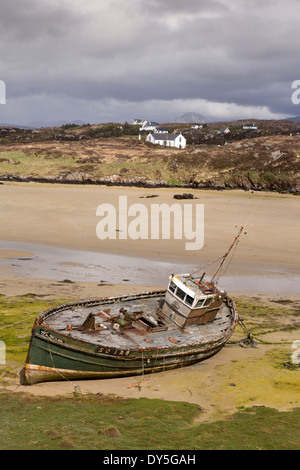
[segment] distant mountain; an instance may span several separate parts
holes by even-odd
[[[300,122],[300,116],[297,116],[293,117],[286,118],[283,120],[287,120],[296,122]]]
[[[0,127],[9,127],[23,129],[33,129],[33,127],[32,127],[16,124],[0,123]]]
[[[192,123],[204,123],[208,120],[206,120],[205,116],[202,115],[197,113],[192,112],[186,113],[175,119],[170,122],[179,123],[187,123],[185,124]]]

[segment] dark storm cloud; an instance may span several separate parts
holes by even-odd
[[[0,19],[0,36],[9,48],[10,42],[18,42],[19,45],[36,40],[42,41],[46,39],[52,39],[58,36],[61,37],[66,33],[66,28],[76,27],[81,18],[74,9],[67,8],[59,2],[47,1],[41,2],[37,0],[13,0],[10,2],[0,1],[1,12]]]
[[[228,7],[223,3],[219,1],[215,0],[184,0],[186,1],[178,0],[142,0],[143,8],[144,9],[155,12],[155,14],[160,13],[162,14],[169,13],[173,14],[174,12],[187,13],[208,12],[223,11],[228,10]]]
[[[298,79],[298,22],[300,7],[296,0],[268,0],[261,2],[254,0],[163,0],[104,0],[77,1],[65,0],[13,0],[9,2],[1,1],[0,32],[1,78],[7,85],[9,102],[18,104],[32,97],[29,114],[41,114],[53,108],[55,103],[68,103],[69,114],[75,113],[79,106],[90,110],[110,106],[104,111],[111,114],[113,105],[116,121],[123,103],[131,103],[134,109],[151,109],[151,102],[168,103],[171,108],[181,102],[185,113],[184,105],[196,105],[217,102],[216,109],[228,108],[228,103],[238,107],[266,107],[266,112],[298,114],[290,101],[292,81]],[[205,114],[205,108],[192,110]],[[13,109],[12,105],[5,108],[7,112]]]

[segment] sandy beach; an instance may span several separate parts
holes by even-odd
[[[262,275],[266,272],[290,276],[299,274],[299,235],[300,231],[299,200],[297,196],[268,193],[256,193],[240,191],[191,191],[197,199],[187,200],[174,200],[174,194],[182,194],[185,190],[171,189],[122,188],[120,187],[6,183],[0,186],[0,211],[1,215],[0,238],[0,261],[1,265],[0,294],[11,297],[25,295],[29,293],[49,299],[69,299],[107,296],[165,287],[160,284],[144,282],[143,271],[140,276],[140,282],[128,283],[91,282],[88,278],[84,281],[68,282],[53,278],[43,279],[37,276],[23,276],[18,270],[17,261],[25,263],[36,255],[34,250],[18,250],[4,246],[4,242],[17,242],[34,246],[55,247],[91,252],[132,256],[138,259],[148,259],[152,262],[163,260],[170,263],[205,264],[224,255],[237,232],[237,227],[244,225],[247,234],[243,236],[230,266],[230,271],[237,276]],[[43,383],[28,387],[21,386],[17,383],[11,386],[11,390],[47,396],[73,393],[75,385],[79,386],[83,393],[111,393],[130,398],[145,397],[197,402],[203,409],[203,420],[208,420],[220,413],[229,413],[241,405],[255,404],[276,407],[283,410],[292,408],[299,403],[296,389],[286,384],[286,377],[264,365],[263,358],[274,346],[261,345],[251,350],[229,345],[216,356],[195,366],[145,377],[92,381]],[[129,206],[133,204],[143,204],[150,210],[152,204],[204,204],[205,217],[204,236],[204,247],[197,251],[185,250],[185,240],[133,240],[129,239],[99,240],[96,234],[96,227],[99,219],[96,215],[96,209],[100,204],[109,203],[118,208],[119,196],[127,196]],[[249,294],[248,298],[272,303],[276,299],[288,298],[279,290],[274,294]],[[269,339],[284,344],[298,339],[297,332],[286,333],[270,335]],[[273,393],[275,380],[282,384],[281,397]],[[288,296],[289,301],[299,302],[300,295],[299,290]],[[260,369],[261,379],[250,380],[250,374],[245,378],[244,369],[254,376]],[[65,267],[73,264],[80,269],[82,264],[70,261],[60,263]],[[241,331],[235,334],[237,340],[243,337]],[[243,297],[247,297],[246,285]],[[270,382],[267,374],[273,374]],[[126,272],[122,272],[122,278],[126,277]]]
[[[122,254],[168,261],[205,264],[224,255],[237,233],[237,227],[244,226],[247,234],[242,237],[230,269],[232,273],[254,271],[267,268],[282,272],[298,273],[299,263],[300,204],[297,196],[274,193],[255,193],[236,190],[224,191],[197,190],[191,191],[197,199],[189,200],[175,200],[172,196],[186,192],[181,189],[155,189],[91,186],[21,183],[6,183],[0,186],[0,209],[1,217],[0,240],[14,241],[99,252]],[[117,231],[116,239],[100,240],[96,234],[96,227],[101,218],[96,215],[97,206],[106,203],[112,204],[118,210],[120,196],[127,196],[128,207],[134,204],[143,204],[150,212],[152,204],[178,204],[182,206],[186,204],[204,204],[204,245],[201,250],[186,250],[187,239],[177,240],[155,240],[150,237],[144,240],[120,239]],[[5,254],[2,249],[1,258]]]

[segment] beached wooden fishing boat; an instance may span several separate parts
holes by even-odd
[[[147,292],[138,294],[82,301],[63,305],[47,310],[38,316],[34,325],[28,355],[22,373],[22,383],[31,384],[50,380],[103,378],[127,376],[160,371],[192,364],[207,358],[218,352],[232,335],[237,319],[237,313],[234,303],[222,294],[211,291],[195,301],[199,307],[192,309],[185,303],[190,301],[191,294],[190,286],[180,285],[185,276],[175,276],[166,291]],[[185,319],[179,312],[181,307],[191,312],[181,327],[180,322]],[[184,300],[178,297],[184,293]],[[176,287],[175,294],[170,290]]]
[[[171,275],[166,290],[139,293],[130,295],[109,297],[91,300],[83,300],[54,307],[40,314],[35,320],[26,362],[21,373],[21,384],[33,384],[42,381],[108,378],[138,375],[162,371],[190,365],[203,360],[217,353],[231,337],[238,319],[236,306],[223,290],[219,289],[214,281],[221,269],[229,252],[237,241],[239,234],[224,257],[218,269],[211,281],[205,280],[204,274],[199,278],[189,274]]]

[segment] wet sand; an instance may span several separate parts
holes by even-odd
[[[0,278],[0,294],[10,297],[24,296],[28,293],[38,297],[48,299],[65,299],[70,300],[95,298],[133,293],[159,289],[163,286],[123,284],[114,284],[87,282],[79,282],[57,281],[41,279],[4,276]]]
[[[56,283],[88,282],[108,286],[114,284],[138,285],[142,283],[150,288],[164,288],[171,273],[180,272],[187,272],[192,273],[199,269],[197,264],[166,262],[160,260],[107,253],[73,250],[42,245],[0,241],[0,259],[2,275],[11,278],[31,279],[38,295],[39,289],[37,284],[33,283],[33,279],[49,280],[51,286],[60,285]],[[228,291],[247,294],[263,294],[267,293],[293,295],[299,291],[300,281],[300,274],[294,274],[282,269],[276,271],[272,269],[250,270],[233,275],[230,268],[221,276],[219,287]],[[219,262],[212,264],[207,272],[207,279],[217,268]]]

